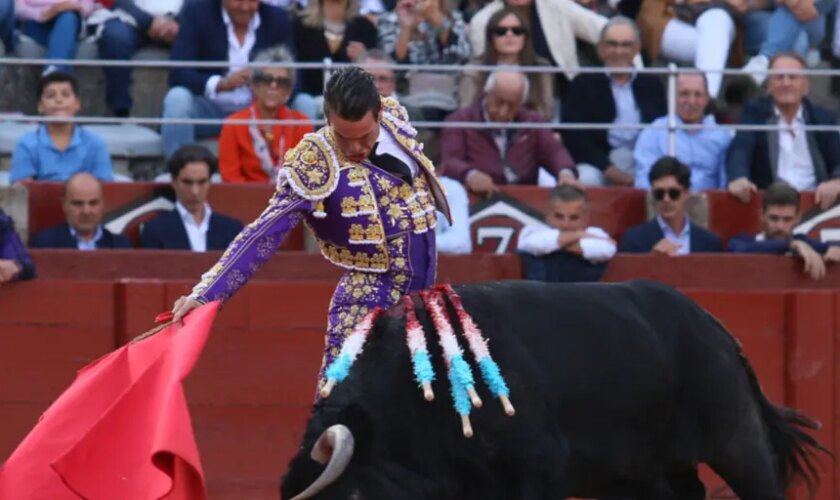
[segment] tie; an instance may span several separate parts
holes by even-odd
[[[368,159],[376,166],[394,175],[410,185],[412,185],[412,177],[410,168],[403,162],[397,158],[387,153],[380,155],[375,154],[377,145],[374,145]]]

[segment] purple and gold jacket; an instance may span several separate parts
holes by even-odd
[[[437,209],[451,219],[444,190],[435,176],[432,162],[422,153],[422,146],[416,139],[416,131],[409,125],[406,110],[393,98],[383,98],[381,124],[414,159],[420,170],[411,185],[368,162],[352,162],[336,147],[330,126],[304,137],[297,146],[286,154],[284,166],[279,171],[277,188],[266,210],[236,237],[217,264],[202,276],[202,280],[193,290],[191,297],[202,302],[227,299],[246,282],[257,269],[274,254],[290,230],[302,220],[312,231],[324,256],[331,262],[348,270],[375,273],[388,273],[405,266],[405,255],[396,255],[389,242],[404,236],[419,235],[435,229]]]

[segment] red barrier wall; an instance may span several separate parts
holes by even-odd
[[[327,305],[334,283],[324,280],[316,282],[255,281],[224,306],[203,355],[186,385],[211,495],[211,499],[276,498],[277,481],[298,444],[313,395],[314,378],[320,362]],[[192,281],[127,280],[115,281],[43,280],[0,287],[0,346],[0,420],[0,457],[7,457],[51,401],[70,384],[77,369],[150,327],[152,318],[186,290]],[[731,283],[738,291],[683,286],[688,294],[722,320],[743,344],[768,396],[775,402],[801,408],[825,424],[818,434],[823,443],[840,445],[840,414],[836,403],[840,395],[837,360],[840,352],[840,292],[802,288],[795,290],[779,288],[747,290],[740,281]],[[818,500],[837,500],[837,469],[826,470]],[[775,258],[762,269],[750,268],[762,274],[774,274]],[[668,281],[682,282],[679,270]],[[711,261],[706,270],[722,265]]]

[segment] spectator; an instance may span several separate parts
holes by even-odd
[[[293,18],[295,44],[298,62],[323,62],[326,58],[338,63],[355,62],[366,50],[376,47],[378,42],[378,33],[375,25],[367,18],[359,14],[360,0],[314,0],[309,2],[306,8]],[[313,96],[321,96],[324,90],[324,70],[320,69],[301,70],[301,91]]]
[[[115,0],[110,10],[92,17],[101,16],[102,29],[98,42],[99,54],[102,59],[113,60],[130,60],[140,48],[151,45],[171,47],[179,30],[179,23],[176,19],[184,0]],[[106,66],[102,68],[105,78],[106,91],[105,102],[117,117],[129,117],[133,105],[130,92],[132,68],[126,66]]]
[[[594,45],[598,42],[600,34],[608,19],[580,5],[573,0],[494,0],[474,15],[470,23],[470,41],[473,56],[481,56],[486,49],[485,42],[486,25],[491,15],[506,5],[520,9],[527,17],[536,55],[549,61],[553,65],[564,69],[563,74],[569,81],[575,77],[575,69],[581,66],[577,51],[577,39]],[[562,78],[558,82],[562,88],[564,82]]]
[[[97,178],[87,173],[77,173],[68,179],[64,187],[62,206],[66,219],[65,223],[43,230],[32,237],[30,246],[34,248],[62,248],[86,250],[131,248],[131,243],[122,235],[112,233],[101,225],[103,215],[104,205],[102,184]]]
[[[12,155],[10,177],[11,183],[29,180],[56,181],[64,181],[77,172],[89,172],[105,182],[114,179],[110,157],[105,142],[97,135],[69,121],[48,121],[20,138]],[[38,87],[38,111],[40,115],[55,118],[71,118],[77,114],[81,106],[78,94],[78,86],[76,78],[71,74],[55,71],[41,77]]]
[[[13,52],[15,44],[15,17],[14,0],[0,0],[0,44],[2,44],[3,53],[8,54]]]
[[[605,185],[632,186],[634,182],[634,166],[633,151],[640,129],[625,127],[650,122],[668,112],[665,91],[660,81],[655,75],[637,74],[633,71],[633,60],[638,54],[640,46],[639,35],[635,23],[627,18],[617,16],[604,25],[598,44],[598,53],[606,68],[621,71],[604,74],[589,73],[577,76],[571,83],[563,109],[563,121],[571,123],[593,122],[618,125],[607,130],[568,130],[564,133],[567,145],[578,166],[581,182],[586,185]]]
[[[259,119],[296,120],[307,120],[306,114],[288,109],[285,105],[294,86],[294,72],[287,67],[272,66],[255,68],[251,76],[252,104],[247,108],[231,115],[227,119],[251,120],[249,124],[224,123],[219,142],[219,155],[222,179],[227,182],[273,182],[287,151],[295,147],[306,133],[312,132],[312,125],[257,125],[254,121]],[[287,49],[281,47],[263,51],[254,61],[286,64],[294,61]]]
[[[528,24],[519,10],[509,7],[505,7],[491,16],[486,26],[485,40],[487,48],[482,57],[472,59],[471,64],[523,66],[550,65],[548,60],[537,57],[534,52]],[[528,73],[530,92],[524,106],[528,110],[537,112],[546,119],[553,120],[556,114],[554,96],[555,85],[552,73]],[[468,106],[477,99],[486,82],[487,72],[481,71],[464,71],[461,76],[459,92],[461,107]]]
[[[0,287],[14,280],[23,280],[35,278],[35,268],[32,260],[15,231],[14,223],[10,216],[0,209]]]
[[[772,74],[768,81],[769,96],[748,104],[742,113],[741,122],[750,125],[780,124],[780,131],[738,131],[729,150],[727,161],[728,190],[739,199],[746,203],[757,189],[765,189],[776,180],[783,180],[800,191],[816,189],[816,202],[824,209],[832,206],[840,193],[840,138],[836,131],[805,131],[801,128],[806,125],[837,125],[834,112],[814,105],[806,98],[810,85],[807,75],[792,73],[805,67],[805,61],[796,53],[781,53],[773,57],[769,68],[777,70],[788,70],[792,72]]]
[[[729,251],[739,253],[793,254],[803,259],[805,272],[815,279],[825,277],[825,263],[840,262],[840,247],[826,244],[809,238],[802,234],[792,234],[800,219],[800,195],[794,188],[783,182],[776,182],[767,189],[763,196],[762,232],[757,235],[740,234],[731,239],[728,246]]]
[[[46,59],[57,60],[67,60],[75,58],[80,31],[84,20],[94,10],[94,0],[15,0],[15,9],[17,17],[21,20],[21,31],[40,45],[46,48]],[[48,65],[44,70],[44,74],[57,69],[67,72],[73,71],[72,66],[60,65]]]
[[[689,168],[674,157],[663,157],[654,164],[648,176],[656,206],[657,217],[651,221],[628,229],[623,236],[619,250],[623,252],[638,253],[652,253],[671,256],[702,252],[721,252],[722,243],[719,237],[691,222],[685,213],[685,205],[689,195],[691,173]]]
[[[383,97],[392,97],[401,102],[401,96],[399,96],[396,90],[396,75],[394,70],[390,68],[373,67],[379,65],[394,65],[395,61],[390,55],[381,49],[375,48],[367,51],[358,59],[357,63],[362,66],[374,77],[374,81],[378,91]],[[421,121],[425,119],[421,110],[402,101],[401,103],[408,113],[410,121]]]
[[[763,29],[758,30],[763,40],[759,49],[758,54],[749,60],[743,69],[749,72],[758,85],[762,84],[768,75],[766,71],[769,67],[770,60],[774,55],[795,50],[804,57],[810,48],[819,45],[825,36],[827,22],[826,18],[837,6],[837,0],[798,1],[794,0],[781,0],[770,16],[760,16],[759,18],[767,21]],[[757,27],[747,23],[747,35],[749,39],[749,28],[757,29]],[[800,45],[798,41],[802,38],[804,34],[805,44]],[[764,25],[760,20],[757,24]]]
[[[177,200],[175,209],[159,216],[145,224],[141,233],[141,240],[143,248],[186,250],[201,252],[213,250],[224,250],[237,235],[244,225],[239,221],[212,211],[207,201],[210,187],[210,179],[216,168],[216,160],[212,153],[203,146],[195,145],[187,145],[178,149],[167,162]]]
[[[637,19],[641,30],[643,45],[651,60],[663,59],[696,68],[707,73],[708,93],[714,98],[718,97],[724,75],[719,71],[725,68],[736,32],[736,18],[740,19],[749,9],[750,2],[746,0],[724,0],[720,2],[672,2],[668,0],[643,0]]]
[[[399,0],[395,11],[383,14],[378,21],[379,45],[399,63],[420,64],[446,64],[457,65],[466,63],[471,54],[465,25],[459,11],[452,10],[448,0]],[[413,71],[408,76],[408,93],[402,101],[420,108],[428,120],[442,120],[447,113],[457,109],[457,72],[440,73],[425,71]]]
[[[444,128],[442,136],[442,147],[443,169],[449,175],[465,184],[471,191],[480,194],[489,194],[498,189],[496,185],[515,184],[536,185],[539,167],[544,167],[557,177],[559,183],[576,182],[574,164],[562,142],[555,137],[550,130],[522,128],[518,123],[544,121],[538,114],[522,109],[522,104],[528,94],[528,79],[521,73],[506,71],[491,73],[487,80],[484,97],[470,106],[457,111],[446,119],[451,122],[492,122],[509,124],[506,128],[486,130],[455,128]]]
[[[228,73],[219,68],[173,68],[170,72],[169,82],[171,87],[163,100],[163,118],[221,119],[248,106],[253,98],[248,86],[251,70],[245,66],[254,55],[265,49],[277,46],[292,47],[291,25],[287,13],[281,8],[263,4],[258,0],[196,0],[185,3],[179,18],[179,30],[173,45],[172,61],[227,61],[230,65]],[[218,135],[222,125],[201,125],[163,124],[161,130],[167,159],[182,145]],[[299,94],[300,102],[291,106],[314,118],[316,105]]]
[[[726,188],[726,175],[725,162],[727,150],[731,141],[731,133],[723,128],[718,128],[714,116],[705,114],[709,101],[705,73],[680,73],[676,80],[676,121],[677,125],[701,125],[708,128],[690,130],[676,129],[676,157],[691,168],[691,186],[694,191]],[[634,153],[636,168],[635,187],[646,190],[650,189],[648,174],[655,161],[668,154],[669,146],[668,116],[663,116],[654,121],[653,126],[642,131],[637,140]]]
[[[546,219],[547,225],[526,225],[519,234],[517,248],[519,252],[540,259],[525,259],[526,276],[530,279],[540,279],[544,281],[599,281],[605,269],[605,263],[616,254],[616,244],[603,229],[589,225],[589,201],[585,191],[575,186],[565,185],[554,188],[549,195]],[[538,276],[544,272],[546,276]]]
[[[457,181],[449,177],[440,175],[439,180],[445,191],[447,200],[454,224],[450,224],[440,211],[435,228],[437,249],[440,253],[449,254],[468,254],[472,252],[472,246],[469,215],[469,197],[463,186]]]

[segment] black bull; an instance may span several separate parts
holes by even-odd
[[[344,382],[314,406],[299,453],[292,461],[280,487],[283,498],[292,498],[321,478],[312,499],[458,499],[560,499],[568,497],[694,500],[704,498],[704,488],[697,475],[697,463],[707,463],[742,500],[784,499],[786,489],[799,476],[813,486],[817,476],[814,452],[825,449],[802,429],[817,427],[810,419],[792,410],[773,406],[762,393],[754,373],[736,341],[717,320],[685,296],[664,285],[640,281],[623,284],[549,284],[513,281],[457,287],[465,306],[489,340],[490,349],[509,385],[517,415],[507,417],[476,374],[476,387],[485,405],[471,413],[475,437],[465,438],[451,401],[445,363],[429,317],[418,307],[436,374],[434,402],[425,401],[413,378],[401,305],[377,321],[364,349]],[[314,446],[319,462],[310,456]]]

